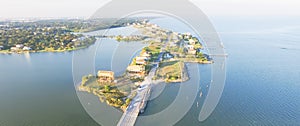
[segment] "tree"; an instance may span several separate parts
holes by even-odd
[[[122,37],[123,36],[120,35],[116,36],[115,40],[116,39],[119,43],[121,41]]]
[[[83,76],[82,79],[82,85],[85,85],[89,78],[87,77],[89,76]]]
[[[110,92],[111,87],[107,85],[104,86],[104,91],[106,92]]]

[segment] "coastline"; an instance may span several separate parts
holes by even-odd
[[[59,50],[50,50],[52,51],[47,50],[43,50],[33,51],[34,50],[26,51],[22,51],[24,50],[20,51],[16,52],[17,51],[2,50],[0,50],[0,54],[18,54],[33,53],[57,53],[70,52],[79,50],[88,48],[89,46],[94,45],[97,40],[96,40],[93,42],[94,43],[86,46],[84,46],[71,49]]]
[[[126,113],[128,108],[130,109],[134,106],[131,104],[137,103],[143,105],[142,112],[146,108],[148,93],[150,96],[151,88],[151,81],[170,83],[178,83],[188,81],[190,77],[186,63],[210,64],[214,62],[207,57],[206,57],[199,51],[202,47],[202,45],[198,38],[195,37],[188,33],[177,33],[161,28],[155,24],[145,23],[143,24],[133,24],[133,27],[137,28],[140,32],[145,33],[141,36],[123,36],[119,35],[113,36],[106,36],[106,38],[113,39],[119,42],[126,42],[134,40],[141,37],[143,41],[149,43],[149,45],[143,48],[139,56],[136,57],[132,60],[127,68],[127,75],[124,80],[117,81],[113,84],[103,83],[99,83],[97,79],[98,79],[105,75],[89,75],[90,77],[83,76],[82,83],[77,87],[78,91],[87,92],[99,97],[100,101],[106,103],[111,106],[122,110]],[[119,88],[127,81],[126,78],[129,78],[130,83],[126,84],[126,87],[132,89],[129,91]],[[135,99],[136,96],[145,100],[141,103]],[[106,80],[108,75],[105,74]],[[113,71],[105,71],[109,73]],[[108,76],[114,76],[113,74]]]

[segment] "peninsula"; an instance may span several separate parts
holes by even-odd
[[[152,81],[171,83],[172,82],[183,82],[189,79],[185,64],[186,62],[190,62],[204,64],[209,64],[214,62],[207,55],[202,52],[203,46],[197,37],[193,36],[189,33],[178,33],[168,30],[162,28],[145,20],[140,23],[135,23],[129,24],[129,27],[137,28],[142,34],[141,35],[123,36],[118,35],[116,36],[109,36],[110,39],[115,39],[120,42],[135,42],[136,40],[140,40],[148,44],[148,46],[144,47],[138,56],[136,56],[128,66],[126,72],[123,76],[115,77],[113,71],[104,71],[100,70],[97,75],[88,75],[83,77],[81,85],[77,88],[81,91],[87,91],[99,97],[100,101],[104,102],[114,107],[119,108],[125,112],[127,112],[137,103],[141,106],[146,106],[145,102],[149,96],[151,91],[151,85]],[[141,103],[138,99],[143,99]]]

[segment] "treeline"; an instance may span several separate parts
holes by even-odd
[[[0,45],[4,46],[3,47],[3,50],[10,50],[12,46],[13,47],[14,47],[19,44],[30,47],[33,50],[37,51],[49,49],[56,50],[68,50],[73,49],[77,47],[87,46],[93,43],[96,40],[92,37],[89,37],[78,34],[74,34],[69,30],[63,28],[49,27],[31,27],[27,28],[23,27],[24,28],[13,28],[2,30],[0,32]]]
[[[28,47],[33,51],[51,51],[72,50],[78,48],[89,46],[95,42],[95,37],[89,36],[84,36],[81,34],[74,34],[76,33],[92,31],[114,27],[120,27],[125,26],[129,23],[140,22],[141,19],[132,18],[128,18],[115,21],[115,19],[109,18],[105,19],[98,19],[84,20],[80,19],[64,20],[43,20],[32,22],[0,22],[0,50],[6,50],[11,51],[11,48],[17,45],[21,44]]]

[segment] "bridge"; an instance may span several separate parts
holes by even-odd
[[[158,57],[154,64],[153,68],[151,69],[148,75],[148,76],[145,77],[144,81],[140,84],[140,88],[138,88],[137,93],[138,94],[134,97],[124,113],[123,114],[118,123],[117,126],[134,126],[135,123],[138,116],[140,112],[143,112],[146,106],[151,93],[152,83],[152,79],[155,75],[155,73],[157,69],[159,66],[159,62],[161,62],[161,57],[162,57],[164,52],[161,52]]]
[[[131,102],[122,116],[117,125],[118,126],[134,126],[135,123],[138,116],[140,112],[143,112],[146,106],[148,100],[150,96],[152,84],[152,79],[154,75],[157,68],[157,64],[154,68],[153,67],[149,73],[149,74],[141,84],[140,87],[137,92],[137,95]]]

